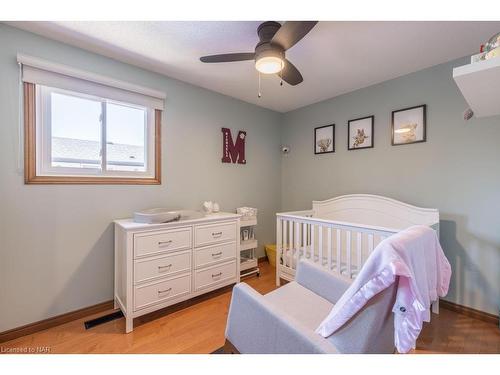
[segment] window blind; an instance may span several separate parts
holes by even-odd
[[[152,89],[77,69],[67,66],[24,55],[17,55],[17,62],[22,65],[22,81],[66,90],[78,92],[126,103],[138,105],[159,110],[164,110],[164,101],[166,97],[165,93]]]

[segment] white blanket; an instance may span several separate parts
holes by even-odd
[[[336,331],[361,309],[371,298],[394,283],[398,275],[399,277],[396,300],[393,310],[395,314],[395,346],[400,353],[406,353],[414,347],[424,321],[430,321],[430,307],[432,302],[447,294],[451,275],[451,268],[440,245],[435,231],[425,226],[413,226],[390,237],[381,242],[372,253],[351,285],[335,305],[316,331],[324,337],[328,337]]]

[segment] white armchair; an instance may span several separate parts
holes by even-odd
[[[355,353],[394,353],[394,328],[392,308],[394,304],[396,291],[395,284],[377,295],[360,311],[336,332],[326,339],[315,333],[316,329],[348,287],[351,281],[327,271],[315,264],[302,260],[298,266],[295,280],[265,295],[260,294],[244,283],[234,286],[227,324],[225,352],[234,353]]]

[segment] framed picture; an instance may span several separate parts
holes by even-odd
[[[318,127],[314,128],[314,154],[320,154],[331,153],[335,152],[335,124]]]
[[[399,145],[417,143],[426,141],[426,104],[394,111],[392,113],[392,145]]]
[[[369,116],[348,121],[348,150],[355,150],[369,148],[374,148],[374,116]]]

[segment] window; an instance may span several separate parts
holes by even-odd
[[[161,112],[157,101],[131,93],[127,90],[111,89],[102,85],[52,73],[47,76],[41,69],[23,67],[24,94],[25,146],[25,183],[125,184],[160,184],[160,126]],[[38,79],[41,74],[44,78]]]
[[[36,86],[37,106],[41,112],[36,125],[38,137],[37,144],[39,152],[37,169],[39,175],[73,175],[147,177],[153,177],[151,167],[154,163],[154,112],[147,108],[109,100],[69,91],[42,86]]]

